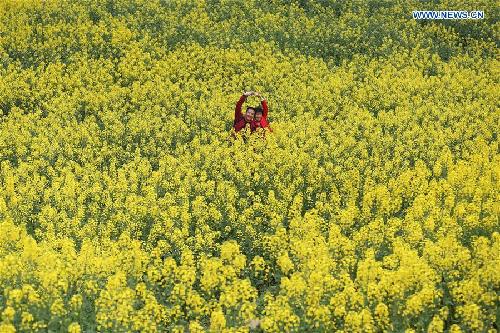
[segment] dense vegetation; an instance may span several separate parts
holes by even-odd
[[[494,1],[448,1],[428,3],[417,1],[98,0],[1,0],[0,5],[0,332],[160,331],[179,332],[226,331],[397,332],[496,332],[500,323],[500,204],[498,7]],[[258,90],[268,99],[272,132],[263,138],[245,133],[234,141],[229,134],[236,101],[244,90]],[[477,21],[415,21],[410,12],[425,9],[484,10],[486,19]]]

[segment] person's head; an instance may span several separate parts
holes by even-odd
[[[247,122],[251,122],[254,118],[255,112],[255,108],[251,107],[247,107],[245,115],[245,121]]]
[[[254,117],[257,122],[261,122],[260,121],[262,118],[263,114],[263,110],[261,106],[257,106],[259,107],[255,107],[254,110],[255,110]]]

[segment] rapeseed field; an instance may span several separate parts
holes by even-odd
[[[284,0],[0,0],[0,332],[498,332],[500,324],[500,203],[498,7],[494,1]],[[245,91],[256,91],[268,101],[270,129],[233,131],[235,104]],[[410,14],[415,10],[482,10],[486,18],[479,20],[414,20]],[[261,104],[258,95],[248,95],[242,110]]]

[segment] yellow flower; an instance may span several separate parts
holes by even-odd
[[[224,315],[222,311],[220,310],[216,310],[212,312],[210,319],[210,330],[214,332],[218,332],[225,328],[226,326],[226,320]]]
[[[51,313],[55,316],[63,317],[66,313],[65,305],[64,304],[62,300],[62,299],[58,298],[60,299],[56,299],[52,304],[50,308]]]
[[[200,333],[205,332],[205,331],[202,325],[196,321],[191,321],[189,324],[189,331],[195,333]]]
[[[294,265],[290,258],[289,257],[287,252],[283,252],[279,257],[278,256],[277,263],[279,267],[283,273],[287,274],[294,269]]]
[[[444,323],[442,319],[438,316],[434,316],[434,317],[429,325],[428,330],[428,332],[435,332],[437,333],[444,332]]]
[[[73,311],[77,311],[81,308],[83,300],[81,295],[74,295],[71,297],[70,304]]]
[[[4,323],[0,323],[0,332],[3,333],[15,333],[17,332],[15,326],[14,326],[11,324]]]
[[[72,323],[68,326],[68,333],[80,333],[81,331],[80,325],[78,323],[74,322]]]
[[[22,311],[24,312],[21,313],[21,329],[26,330],[30,330],[34,319],[33,315],[31,313]]]
[[[7,322],[12,322],[14,318],[16,312],[14,308],[10,306],[7,306],[2,313],[2,319]]]

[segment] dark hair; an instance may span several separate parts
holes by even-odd
[[[261,106],[258,106],[254,108],[256,114],[257,113],[263,113],[263,110]]]
[[[257,111],[255,107],[248,106],[246,110],[247,111],[250,109],[254,110],[254,112],[258,112]]]

